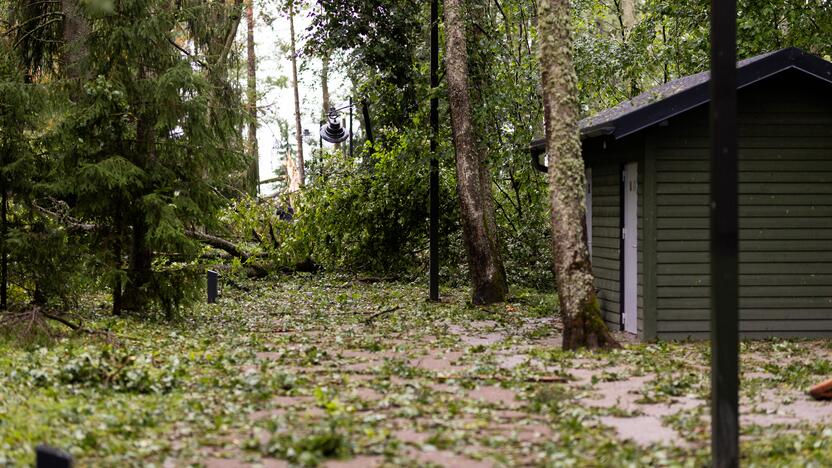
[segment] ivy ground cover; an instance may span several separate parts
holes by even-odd
[[[81,466],[541,466],[706,466],[709,443],[709,358],[707,342],[628,344],[621,350],[599,353],[561,351],[555,295],[515,289],[511,302],[492,308],[470,307],[465,290],[444,289],[442,303],[428,303],[423,285],[361,281],[339,276],[282,276],[271,280],[224,286],[219,304],[198,306],[173,322],[108,318],[105,300],[93,300],[73,317],[94,333],[60,333],[51,337],[36,335],[22,341],[9,332],[0,339],[0,466],[31,465],[35,445],[45,443],[68,450]],[[832,403],[813,402],[805,393],[809,385],[832,376],[832,342],[821,340],[772,340],[742,343],[742,454],[746,466],[832,466]]]

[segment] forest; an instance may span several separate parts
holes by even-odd
[[[711,67],[710,0],[174,0],[0,0],[0,466],[32,466],[39,444],[61,449],[80,466],[700,466],[709,463],[710,350],[698,295],[709,283],[697,255],[707,239],[693,236],[707,204],[686,206],[707,176],[694,155],[707,134],[677,135],[708,126],[676,112],[660,118],[642,139],[636,206],[639,248],[629,297],[625,255],[623,163],[608,178],[594,152],[614,151],[613,129],[591,124],[630,107],[658,105],[695,86]],[[825,270],[832,200],[822,186],[832,181],[832,74],[832,3],[828,0],[737,0],[736,49],[740,78],[775,90],[741,102],[780,106],[803,105],[795,123],[759,111],[739,126],[741,156],[762,167],[740,177],[740,262],[761,256],[755,267],[740,266],[741,325],[740,402],[742,464],[750,466],[824,466],[832,463],[832,405],[809,398],[805,389],[832,376],[832,268]],[[548,150],[548,175],[533,164],[530,148],[538,140]],[[207,304],[208,271],[218,273],[218,299]],[[759,222],[781,205],[787,206],[776,227]],[[638,309],[637,325],[623,312],[627,299]],[[663,150],[677,143],[691,145],[661,160]],[[809,233],[784,238],[786,228]],[[776,160],[793,170],[761,165]]]

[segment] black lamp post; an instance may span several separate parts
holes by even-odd
[[[736,0],[711,0],[711,115],[710,126],[711,148],[710,226],[711,290],[711,330],[712,378],[711,405],[712,416],[711,439],[713,466],[717,468],[730,468],[739,466],[738,361],[739,357],[738,242],[738,155],[736,56]]]
[[[349,151],[350,157],[353,157],[353,111],[355,104],[351,97],[348,105],[337,108],[331,107],[329,112],[327,124],[321,126],[320,135],[322,140],[334,144],[341,143],[349,139]],[[372,126],[369,111],[369,106],[366,100],[362,100],[361,104],[363,117],[365,122],[365,134],[368,141],[373,142]],[[339,120],[339,112],[349,108],[349,124],[348,131],[345,131]]]
[[[342,126],[339,120],[338,109],[332,107],[328,116],[328,122],[326,125],[322,125],[320,132],[321,139],[330,143],[337,144],[346,141],[349,136]],[[352,129],[350,127],[350,134],[352,133]]]
[[[431,41],[430,78],[431,90],[430,113],[431,132],[430,147],[431,152],[430,171],[430,196],[430,222],[429,231],[430,245],[429,300],[434,301],[439,301],[439,275],[438,252],[439,198],[439,167],[437,151],[437,146],[439,127],[438,102],[437,89],[439,85],[438,69],[439,61],[439,13],[438,0],[432,0],[431,7]]]

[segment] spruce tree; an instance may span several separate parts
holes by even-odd
[[[199,8],[217,8],[210,5],[177,6],[160,0],[117,0],[111,4],[83,10],[91,30],[85,40],[84,75],[66,83],[71,108],[54,133],[53,147],[57,154],[57,173],[52,188],[57,196],[67,201],[71,217],[95,225],[97,242],[106,249],[113,285],[113,311],[118,314],[123,310],[146,311],[154,304],[162,307],[169,316],[188,297],[199,271],[187,265],[200,253],[200,246],[186,235],[188,231],[212,226],[230,176],[246,169],[240,130],[243,119],[240,88],[226,80],[225,60],[217,60],[217,48],[202,47],[210,53],[202,56],[198,53],[204,38],[211,38],[200,21],[213,16]],[[230,11],[224,15],[239,22],[239,11]],[[194,24],[204,28],[193,35]]]

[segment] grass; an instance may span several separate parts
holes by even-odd
[[[510,304],[486,308],[469,307],[464,290],[446,290],[442,304],[427,303],[422,285],[385,283],[362,284],[343,277],[298,275],[249,284],[251,293],[226,287],[218,305],[198,305],[174,322],[110,318],[103,307],[89,306],[79,314],[86,327],[111,334],[45,334],[22,341],[7,332],[0,341],[0,466],[32,464],[34,446],[44,442],[68,450],[84,466],[198,465],[209,457],[229,457],[248,462],[277,457],[298,465],[314,466],[325,460],[365,456],[392,465],[419,465],[419,454],[434,450],[505,465],[580,466],[701,466],[707,464],[708,446],[707,408],[696,408],[667,417],[665,422],[680,432],[687,444],[641,446],[620,439],[599,421],[602,416],[630,416],[626,412],[587,406],[584,401],[598,382],[617,383],[637,375],[650,375],[639,396],[646,402],[666,402],[682,396],[709,397],[706,343],[641,344],[603,353],[567,352],[534,344],[553,332],[547,321],[557,302],[553,295],[522,290]],[[832,371],[829,359],[812,359],[810,348],[830,350],[827,341],[768,340],[743,343],[744,369],[765,374],[743,378],[743,397],[764,398],[760,388],[801,389]],[[743,464],[751,466],[822,466],[832,464],[832,430],[818,424],[803,423],[786,427],[743,427]],[[466,398],[468,390],[480,385],[502,386],[518,394],[518,410],[527,416],[518,420],[496,405]],[[512,334],[500,343],[467,346],[448,330],[451,324],[466,327],[485,321]],[[586,388],[569,384],[528,382],[527,376],[543,372],[566,375],[577,366],[602,369]],[[445,349],[459,352],[455,377],[413,365],[414,356]],[[529,361],[510,370],[499,367],[501,355],[523,345]],[[527,422],[545,426],[552,434],[531,439],[518,436]],[[424,444],[415,444],[395,435],[405,427],[425,435]],[[296,406],[276,409],[274,397],[304,402]],[[360,389],[370,389],[379,396],[374,399],[355,396]],[[368,317],[394,306],[401,308],[366,323]],[[369,360],[373,366],[351,370],[348,366]]]

